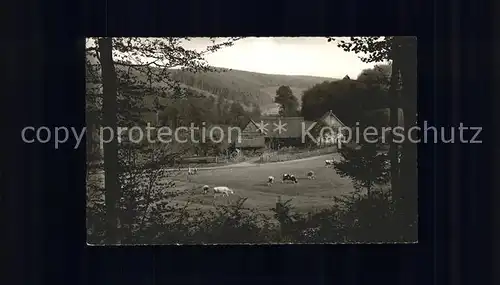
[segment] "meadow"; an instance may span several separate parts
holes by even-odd
[[[185,195],[176,198],[182,201],[191,201],[191,207],[206,208],[211,208],[216,204],[230,204],[240,198],[247,198],[244,204],[245,208],[257,209],[261,213],[268,214],[280,196],[282,200],[291,199],[297,210],[305,212],[328,208],[333,205],[333,199],[342,195],[351,193],[354,189],[352,183],[349,179],[340,177],[333,168],[325,167],[325,159],[332,159],[332,154],[296,160],[281,162],[261,164],[242,163],[227,167],[220,167],[199,170],[197,175],[189,175],[185,172],[169,179],[176,181],[176,188],[180,191],[186,191]],[[215,197],[211,193],[203,194],[202,185],[207,185],[211,187],[226,186],[233,190],[235,194],[228,197]],[[293,174],[299,179],[297,184],[289,182],[281,183],[281,177],[283,173]],[[307,173],[310,169],[315,172],[316,179],[312,180],[307,179]],[[266,183],[269,176],[274,176],[277,180],[270,186]]]

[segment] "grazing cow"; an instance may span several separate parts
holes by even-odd
[[[189,167],[188,170],[188,175],[193,175],[197,174],[197,168],[193,168]]]
[[[214,199],[217,195],[218,194],[222,194],[222,196],[229,196],[229,194],[234,194],[234,191],[225,186],[218,186],[220,187],[215,187],[213,188],[214,192]]]
[[[208,185],[204,185],[202,188],[203,190],[203,194],[207,194],[210,188]]]
[[[292,174],[283,174],[282,179],[282,181],[280,182],[284,183],[286,181],[292,181],[294,183],[298,183],[298,181],[296,177]]]
[[[335,160],[325,160],[325,166],[327,167],[331,165],[333,165],[334,161]]]
[[[313,171],[309,171],[307,174],[308,179],[312,180],[315,179],[315,173]]]
[[[274,182],[275,178],[273,176],[269,176],[268,179],[268,184],[267,182],[268,186],[271,186]]]

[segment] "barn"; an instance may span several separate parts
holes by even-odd
[[[257,120],[251,120],[243,130],[242,133],[242,142],[236,145],[241,148],[263,148],[265,147],[275,149],[282,147],[294,146],[298,146],[302,145],[301,141],[302,135],[302,124],[304,121],[303,117],[288,117],[264,116]]]
[[[237,143],[235,147],[246,149],[270,148],[275,149],[292,146],[297,147],[305,146],[310,140],[306,135],[303,141],[303,130],[307,130],[311,127],[313,127],[310,133],[318,135],[321,127],[330,127],[334,130],[346,126],[330,111],[326,113],[316,122],[304,120],[304,117],[290,117],[268,116],[264,116],[257,120],[250,120],[242,131],[242,137],[241,142]],[[324,141],[323,138],[318,141]]]
[[[317,121],[335,129],[338,129],[342,127],[346,127],[346,125],[336,116],[334,114],[332,110],[331,110],[327,112]]]
[[[259,131],[257,124],[253,120],[249,120],[247,124],[243,129],[241,133],[241,140],[236,142],[236,148],[244,149],[249,150],[254,150],[266,147],[265,135]]]
[[[339,131],[341,131],[343,136],[349,135],[346,132],[346,125],[330,110],[323,115],[318,121],[311,133],[314,133],[317,137],[318,144],[321,145],[337,144],[337,140],[339,137]],[[325,130],[322,137],[320,134],[321,128],[325,128]]]

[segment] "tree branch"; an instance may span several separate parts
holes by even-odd
[[[135,64],[127,63],[114,60],[116,61],[114,63],[117,65],[131,67],[144,67],[149,66],[153,64],[154,64],[160,60],[158,59],[155,60],[149,63],[141,64]],[[155,64],[158,66],[160,65]]]

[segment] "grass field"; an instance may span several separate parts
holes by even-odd
[[[332,159],[332,154],[298,160],[257,165],[248,163],[230,167],[200,170],[197,175],[182,175],[174,178],[177,182],[177,186],[181,189],[190,189],[190,196],[180,197],[180,201],[190,198],[193,207],[208,208],[212,207],[213,203],[222,204],[237,200],[240,196],[246,198],[245,208],[254,208],[264,213],[270,213],[269,209],[274,207],[278,196],[282,196],[282,200],[293,199],[292,203],[299,211],[306,211],[330,207],[333,203],[333,197],[351,193],[354,189],[350,180],[339,176],[334,169],[325,167],[324,159]],[[220,186],[226,186],[234,190],[235,194],[229,197],[218,197],[214,200],[213,194],[202,194],[202,186],[206,184],[211,187]],[[290,173],[298,177],[299,183],[295,184],[290,182],[281,183],[281,177],[282,173]],[[309,170],[313,170],[316,175],[316,180],[308,180],[306,175]],[[270,174],[277,179],[272,186],[267,186],[267,178]]]
[[[261,164],[246,162],[225,166],[200,169],[196,175],[188,175],[184,170],[182,174],[167,178],[176,181],[176,191],[187,191],[187,194],[177,197],[178,202],[192,201],[189,208],[211,209],[216,204],[228,204],[235,201],[239,198],[247,198],[244,207],[256,209],[263,214],[271,214],[270,209],[274,207],[279,195],[283,201],[290,199],[297,210],[303,212],[327,208],[333,205],[333,198],[351,193],[354,189],[350,179],[340,177],[333,168],[325,166],[325,159],[340,159],[339,153],[331,154],[290,161]],[[220,186],[227,186],[236,193],[227,197],[218,197],[214,199],[213,194],[203,194],[202,185],[207,185],[211,187]],[[298,178],[299,184],[289,182],[281,183],[281,177],[283,173],[293,174]],[[306,173],[311,170],[317,175],[315,180],[307,180]],[[275,184],[267,186],[267,177],[273,175],[276,179]],[[94,178],[102,181],[103,176]]]

